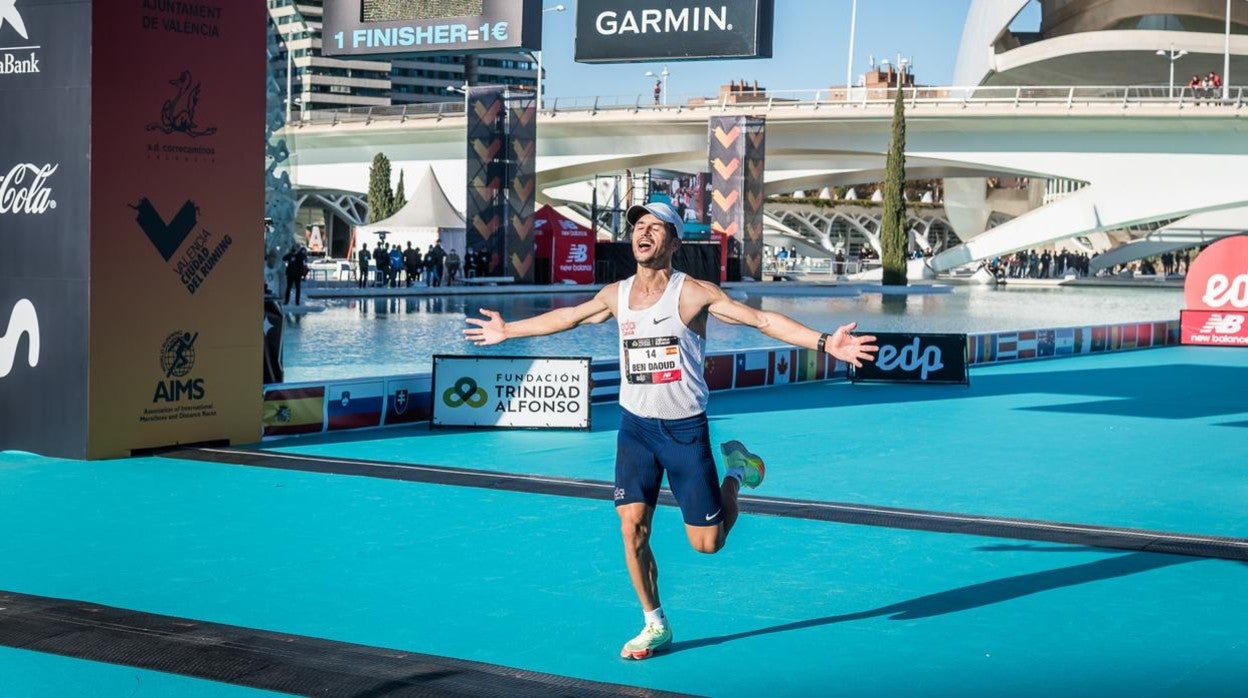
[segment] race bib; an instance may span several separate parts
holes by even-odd
[[[682,365],[678,342],[678,338],[669,336],[623,340],[627,381],[631,384],[661,384],[681,381]]]

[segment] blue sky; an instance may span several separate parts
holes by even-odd
[[[665,64],[669,71],[669,94],[674,98],[695,95],[716,96],[720,85],[741,78],[772,90],[825,88],[845,83],[852,0],[775,0],[775,25],[773,59],[621,64],[580,64],[574,62],[575,0],[545,0],[546,8],[563,3],[567,11],[544,13],[543,61],[547,77],[545,98],[649,94],[655,79],[644,76],[647,70],[658,73]],[[914,61],[916,78],[921,84],[948,85],[952,80],[956,54],[970,0],[859,0],[853,71],[855,78],[868,70],[870,57],[895,61],[898,54]],[[1017,24],[1038,24],[1038,6],[1034,2]]]

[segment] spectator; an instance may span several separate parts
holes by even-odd
[[[446,285],[450,286],[456,283],[461,263],[460,256],[456,250],[452,249],[448,252],[446,259],[446,270],[447,278]]]
[[[363,243],[361,250],[357,253],[358,271],[357,288],[364,288],[367,282],[367,278],[369,270],[369,260],[371,257],[367,247],[367,243]]]
[[[660,104],[662,92],[662,80],[656,80],[653,91],[654,104],[657,108]]]
[[[385,249],[385,243],[379,243],[374,249],[375,284],[378,286],[384,286],[388,280],[389,270],[389,256]]]
[[[406,287],[410,287],[419,278],[422,261],[420,251],[412,246],[410,239],[403,256],[406,279],[405,281]]]
[[[388,286],[392,287],[397,287],[399,273],[404,269],[404,256],[397,243],[389,250],[390,264],[390,273]]]
[[[295,249],[283,256],[283,260],[286,264],[285,274],[286,278],[286,284],[284,294],[284,304],[290,304],[292,285],[295,292],[295,305],[301,305],[301,283],[308,270],[307,261],[307,252],[305,246],[299,245]]]

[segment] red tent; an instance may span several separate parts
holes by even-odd
[[[557,283],[594,284],[595,247],[596,237],[593,231],[564,216],[548,204],[535,211],[535,221],[537,258],[550,258],[552,283]]]

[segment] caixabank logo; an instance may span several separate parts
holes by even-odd
[[[169,334],[162,343],[159,354],[159,362],[164,375],[163,379],[157,382],[152,399],[152,403],[175,402],[186,400],[202,400],[205,396],[204,378],[189,377],[196,360],[195,344],[198,338],[198,332],[178,330]]]
[[[146,196],[131,206],[137,213],[135,222],[164,260],[168,263],[188,292],[193,295],[203,284],[234,242],[228,233],[219,237],[199,225],[200,209],[190,200],[186,200],[168,220]],[[179,253],[188,238],[192,239],[191,243]]]
[[[40,46],[32,40],[22,15],[17,6],[17,0],[0,0],[0,76],[36,74],[40,72],[39,54]]]

